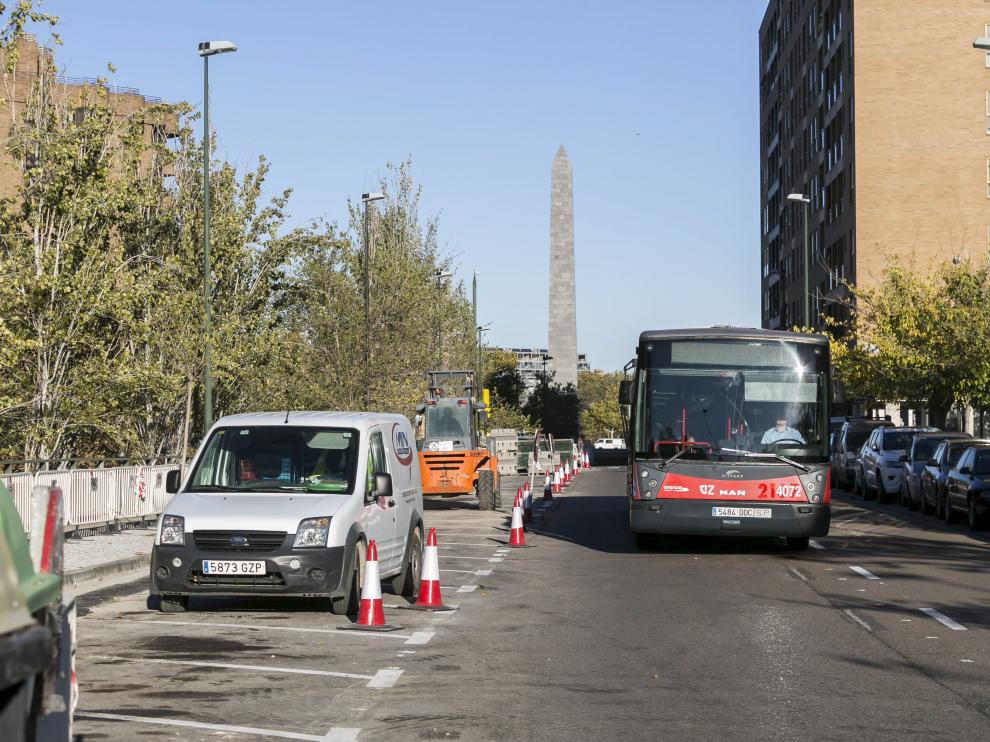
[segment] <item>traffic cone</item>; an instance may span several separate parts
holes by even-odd
[[[550,472],[548,471],[545,476],[544,493],[544,497],[543,495],[544,502],[552,501],[553,497],[553,480]]]
[[[583,456],[584,462],[584,468],[586,469],[590,469],[590,456],[586,451]]]
[[[508,546],[514,548],[530,547],[526,544],[524,535],[523,514],[521,505],[517,504],[513,508],[510,536]]]
[[[553,494],[561,494],[561,484],[560,480],[561,476],[560,472],[559,467],[555,467],[553,475]]]
[[[528,488],[524,490],[523,503],[523,515],[525,523],[530,523],[533,521],[532,502],[532,493]]]
[[[571,478],[571,468],[570,463],[568,460],[565,464],[565,484],[570,484]]]
[[[422,573],[419,594],[415,604],[401,607],[407,609],[429,611],[447,611],[455,609],[442,603],[439,574],[439,566],[437,540],[435,529],[431,527],[428,533],[426,544],[424,548]]]
[[[372,539],[368,543],[364,579],[361,595],[358,618],[356,623],[340,628],[347,629],[384,632],[397,630],[403,627],[385,623],[378,563],[376,540]]]
[[[523,488],[518,486],[516,495],[514,501],[513,507],[517,506],[521,506],[523,495]]]

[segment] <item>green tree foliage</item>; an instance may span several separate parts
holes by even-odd
[[[551,374],[541,375],[540,381],[531,394],[523,408],[523,413],[539,428],[559,438],[577,438],[579,431],[579,409],[577,389],[572,384],[564,385],[553,382]]]
[[[101,85],[90,86],[80,100],[55,83],[54,63],[49,59],[35,82],[27,104],[5,111],[14,121],[5,149],[22,177],[17,194],[0,205],[0,457],[55,458],[188,452],[202,430],[203,307],[202,144],[192,133],[196,118],[185,105],[149,107],[130,115],[120,114]],[[411,414],[425,390],[424,372],[433,366],[470,367],[476,351],[470,308],[462,285],[438,287],[434,274],[454,268],[438,247],[436,219],[421,220],[418,190],[407,163],[390,167],[381,188],[387,195],[370,220],[376,248],[371,258],[371,386],[363,382],[364,320],[363,214],[352,204],[346,230],[320,222],[286,232],[287,191],[265,198],[268,165],[262,158],[254,169],[241,172],[226,162],[211,164],[211,266],[215,415],[266,409],[361,409],[367,392],[370,408]]]
[[[619,383],[623,377],[619,372],[586,371],[579,374],[578,383],[578,396],[580,400],[580,424],[581,434],[587,439],[595,439],[608,436],[612,433],[621,434],[623,426],[618,399]]]
[[[516,355],[507,351],[494,350],[485,353],[485,387],[490,389],[493,405],[517,411],[521,410],[522,398],[525,388],[525,384],[518,370]]]
[[[830,326],[833,365],[846,387],[847,396],[871,401],[888,402],[903,400],[927,403],[934,424],[940,424],[953,403],[990,406],[990,360],[985,352],[990,335],[990,274],[986,266],[974,266],[971,262],[945,263],[924,274],[894,259],[877,288],[852,288],[853,308],[849,321]]]

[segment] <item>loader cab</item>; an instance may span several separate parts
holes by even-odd
[[[422,450],[427,451],[444,451],[467,450],[475,448],[476,432],[474,428],[474,419],[471,400],[463,398],[442,398],[428,400],[423,407],[423,412],[425,429]]]

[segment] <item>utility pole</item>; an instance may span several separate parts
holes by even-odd
[[[476,329],[477,345],[478,345],[476,371],[476,394],[480,399],[480,392],[477,391],[481,383],[480,373],[481,359],[480,329],[478,323],[477,292],[477,285],[478,271],[473,271],[472,288],[473,325]]]

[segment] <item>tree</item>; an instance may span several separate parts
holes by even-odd
[[[576,438],[579,432],[578,392],[572,384],[563,385],[552,382],[552,374],[541,375],[539,383],[533,391],[523,408],[523,412],[532,422],[543,430],[559,438]]]
[[[521,410],[521,401],[525,388],[525,384],[518,370],[516,355],[507,351],[494,350],[485,353],[485,366],[486,370],[484,386],[490,389],[494,404],[517,412]]]
[[[854,301],[848,322],[831,324],[832,358],[838,378],[844,382],[848,396],[884,402],[901,401],[925,401],[934,424],[942,424],[953,403],[972,404],[982,407],[990,405],[990,362],[984,350],[990,337],[990,275],[986,266],[975,266],[967,261],[941,264],[929,273],[920,273],[894,258],[877,288],[850,288]]]

